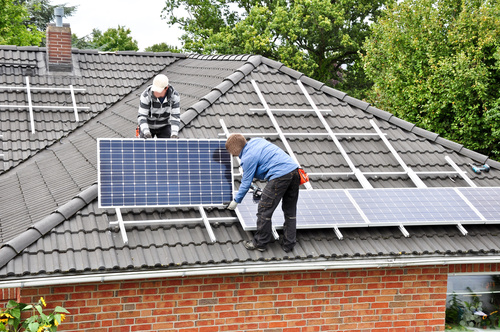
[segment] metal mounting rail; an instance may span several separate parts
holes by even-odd
[[[26,90],[27,98],[27,105],[0,105],[0,108],[28,108],[29,112],[30,123],[31,133],[35,135],[35,128],[33,110],[36,109],[54,109],[69,110],[73,110],[75,115],[75,121],[79,123],[78,109],[89,109],[89,107],[78,107],[76,104],[75,91],[85,91],[85,89],[76,89],[71,85],[69,85],[69,88],[46,88],[32,87],[30,84],[29,77],[25,77],[26,86],[0,86],[0,89],[13,90]],[[31,91],[35,90],[48,91],[69,91],[71,96],[72,102],[72,106],[61,106],[39,105],[33,105]]]
[[[149,220],[131,221],[124,221],[122,215],[120,208],[115,208],[117,216],[117,221],[110,221],[110,226],[118,226],[124,243],[126,246],[128,243],[128,237],[126,231],[126,227],[142,226],[165,225],[194,224],[198,224],[203,223],[207,230],[209,236],[212,243],[216,242],[216,238],[211,226],[211,223],[215,223],[225,221],[232,221],[230,222],[238,221],[238,219],[234,217],[226,217],[208,218],[203,206],[198,206],[198,210],[200,213],[201,217],[197,218],[166,219]]]
[[[324,118],[322,114],[317,107],[305,88],[300,80],[297,80],[297,83],[312,107],[316,114],[319,119],[327,131],[330,137],[348,164],[350,168],[358,180],[361,184],[363,188],[372,189],[373,187],[368,181],[361,171],[354,165],[347,153],[343,147],[340,143],[337,137],[333,132],[331,128]]]
[[[286,150],[291,158],[300,166],[300,164],[296,157],[287,140],[277,121],[274,116],[272,111],[269,107],[260,90],[255,81],[256,80],[251,80],[251,82],[259,97],[259,98],[265,109],[267,114],[269,117],[275,128],[277,133],[285,147]],[[308,190],[312,190],[312,186],[310,182],[306,182],[304,185]]]

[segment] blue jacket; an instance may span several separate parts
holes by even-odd
[[[268,181],[285,175],[298,168],[299,166],[290,156],[277,146],[269,142],[262,138],[253,138],[243,148],[239,156],[240,160],[240,164],[243,170],[243,175],[239,190],[234,199],[237,203],[241,202],[248,191],[254,178]]]

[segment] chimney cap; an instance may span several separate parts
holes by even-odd
[[[64,8],[62,7],[55,7],[54,10],[55,18],[56,22],[56,26],[58,27],[62,27],[63,25],[62,20],[64,13]]]

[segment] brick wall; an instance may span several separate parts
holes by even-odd
[[[20,289],[21,301],[27,303],[36,302],[42,295],[48,303],[46,310],[60,304],[71,312],[58,331],[195,331],[199,332],[220,331],[320,331],[383,332],[444,331],[447,282],[448,272],[480,272],[499,271],[499,265],[474,265],[365,269],[279,273],[266,273],[176,278],[81,284]]]
[[[60,71],[72,71],[71,34],[71,30],[68,24],[62,27],[56,27],[53,23],[48,25],[46,33],[47,54],[47,58],[49,66],[49,70]]]

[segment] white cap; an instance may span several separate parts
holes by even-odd
[[[169,85],[169,81],[167,76],[163,74],[159,74],[154,78],[152,87],[152,91],[157,92],[161,92]]]

